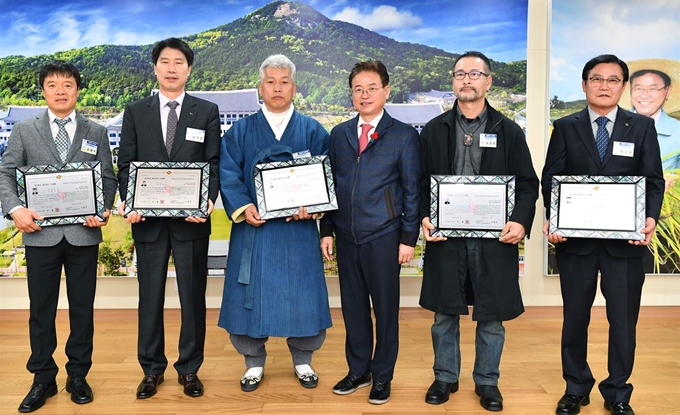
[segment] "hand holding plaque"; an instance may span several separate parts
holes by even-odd
[[[430,232],[431,238],[444,237],[502,238],[502,232],[514,208],[515,202],[515,176],[450,176],[432,175],[431,179],[430,194],[430,221],[434,227]]]
[[[106,220],[104,216],[105,209],[104,204],[100,162],[80,162],[60,165],[26,166],[16,169],[17,191],[20,199],[28,209],[35,211],[42,219],[36,219],[36,223],[39,227],[83,223],[87,222],[88,217],[95,217],[102,221]]]
[[[143,162],[133,161],[130,165],[130,171],[124,208],[125,215],[135,212],[143,217],[208,217],[210,208],[208,201],[209,179],[209,162]]]
[[[646,227],[645,177],[641,176],[553,176],[551,194],[551,204],[548,235],[555,234],[565,237],[609,239],[625,239],[635,241],[644,241],[646,235],[640,231]]]

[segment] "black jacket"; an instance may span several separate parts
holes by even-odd
[[[518,281],[518,245],[500,243],[497,239],[482,239],[481,282],[466,292],[465,283],[467,266],[465,242],[463,238],[448,238],[447,241],[427,243],[424,261],[423,282],[420,300],[421,306],[432,311],[453,314],[468,314],[468,304],[474,304],[473,319],[478,321],[507,320],[517,317],[524,311]],[[535,173],[524,133],[518,125],[495,110],[487,103],[488,119],[483,133],[497,135],[497,148],[483,148],[479,175],[515,175],[516,204],[509,220],[522,224],[529,236],[535,212],[535,206],[538,195],[538,179]],[[430,217],[430,175],[452,175],[456,136],[456,107],[429,121],[421,133],[421,217]]]

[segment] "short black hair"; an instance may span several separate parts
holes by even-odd
[[[81,88],[82,81],[80,73],[74,65],[69,62],[61,60],[57,60],[46,64],[40,69],[39,78],[39,83],[42,89],[44,89],[44,81],[46,77],[57,74],[66,77],[72,77],[75,79],[78,90],[82,89]]]
[[[478,51],[466,51],[465,53],[461,55],[454,61],[453,67],[455,70],[455,67],[460,60],[464,58],[471,57],[478,58],[483,60],[486,67],[485,70],[489,73],[491,73],[491,69],[492,71],[490,60],[482,53]]]
[[[623,83],[628,82],[629,78],[629,70],[627,64],[616,56],[612,54],[603,54],[589,60],[585,65],[582,72],[582,80],[587,81],[589,72],[593,69],[596,65],[604,63],[613,63],[617,64],[621,67],[623,74]]]
[[[642,69],[633,73],[630,77],[631,84],[635,78],[648,74],[654,74],[660,77],[664,83],[664,87],[671,85],[671,80],[670,76],[663,72],[659,70],[651,69]]]
[[[194,53],[187,43],[182,40],[177,38],[172,37],[167,39],[166,39],[159,42],[155,45],[152,51],[152,61],[154,65],[156,65],[162,50],[169,47],[170,48],[180,50],[184,54],[188,64],[191,68],[194,58]]]
[[[377,60],[370,60],[356,63],[351,71],[349,75],[349,87],[352,88],[352,82],[355,76],[362,72],[374,72],[378,74],[384,87],[389,85],[389,75],[386,67],[381,61]]]

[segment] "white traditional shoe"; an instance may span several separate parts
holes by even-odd
[[[298,378],[302,387],[306,388],[316,388],[318,384],[318,376],[314,370],[310,365],[304,364],[306,365],[298,365],[294,367],[294,373]]]
[[[242,391],[247,392],[251,392],[256,390],[259,386],[264,374],[264,367],[255,367],[247,370],[244,374],[240,380],[241,387]]]

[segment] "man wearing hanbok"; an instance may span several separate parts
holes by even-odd
[[[262,220],[258,211],[253,174],[254,166],[258,163],[289,160],[296,156],[326,154],[328,147],[329,135],[320,123],[297,112],[292,103],[296,91],[295,78],[295,65],[284,55],[272,55],[261,64],[259,90],[264,104],[259,112],[236,122],[224,135],[221,144],[220,167],[221,192],[226,212],[233,222],[219,325],[229,332],[231,341],[237,351],[245,357],[246,371],[241,379],[241,389],[245,392],[255,391],[262,379],[267,355],[265,344],[270,336],[285,337],[292,356],[294,372],[303,387],[314,388],[318,383],[318,377],[311,365],[312,355],[324,342],[327,328],[332,326],[330,315],[315,215],[309,215],[303,206],[293,215],[285,219]]]

